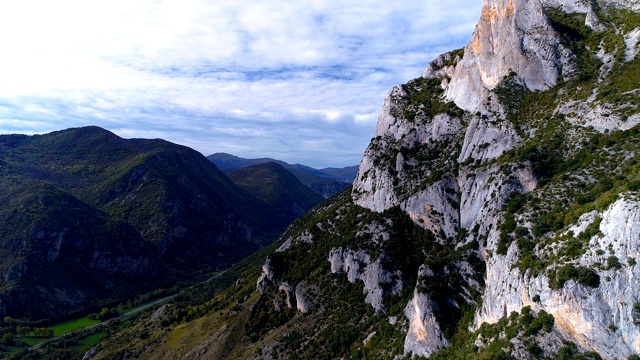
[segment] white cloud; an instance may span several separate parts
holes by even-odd
[[[206,155],[218,151],[228,151],[241,156],[270,156],[317,166],[342,166],[357,163],[373,132],[378,111],[384,96],[391,86],[419,76],[428,62],[442,52],[463,46],[469,39],[481,7],[481,0],[413,1],[352,0],[336,1],[312,0],[289,1],[245,0],[112,0],[107,2],[92,0],[22,0],[0,4],[0,133],[35,133],[93,124],[104,127],[126,137],[160,137],[195,148]]]

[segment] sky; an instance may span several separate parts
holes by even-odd
[[[192,148],[206,155],[222,151],[246,158],[269,157],[319,168],[357,165],[374,132],[378,114],[386,93],[394,86],[418,77],[430,61],[440,54],[466,45],[480,16],[482,0],[171,0],[22,0],[1,2],[0,8],[0,134],[40,134],[73,127],[97,125],[125,138],[160,138]]]

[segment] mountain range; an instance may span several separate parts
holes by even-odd
[[[290,222],[322,199],[279,165],[269,163],[261,169],[261,178],[251,180],[249,170],[237,173],[234,178],[243,186],[238,185],[197,151],[161,140],[123,139],[97,126],[64,130],[42,135],[0,135],[0,230],[0,304],[4,316],[34,321],[65,316],[69,313],[128,299],[138,294],[163,287],[172,287],[179,281],[193,281],[213,271],[224,268],[275,240]]]
[[[222,171],[227,173],[245,167],[272,162],[281,165],[298,178],[298,180],[325,198],[328,198],[336,194],[353,182],[358,171],[358,166],[352,166],[341,168],[329,168],[317,169],[307,166],[299,164],[292,165],[280,160],[268,158],[248,159],[225,153],[215,153],[206,157],[218,166]]]
[[[267,162],[240,168],[232,171],[227,174],[232,181],[254,196],[264,201],[275,209],[274,213],[285,217],[290,221],[292,221],[323,200],[323,196],[302,184],[297,177],[287,170],[280,164],[273,162]]]
[[[467,47],[442,54],[428,64],[422,76],[391,89],[384,101],[373,139],[364,154],[354,184],[297,219],[276,243],[245,259],[214,281],[194,289],[172,304],[162,306],[97,344],[91,353],[93,360],[132,357],[161,359],[230,358],[255,359],[638,359],[640,355],[640,195],[640,103],[638,99],[640,72],[640,0],[485,0],[479,22]]]

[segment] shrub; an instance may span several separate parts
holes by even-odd
[[[609,256],[607,260],[607,269],[619,269],[623,266],[622,265],[619,261],[619,259],[615,256]]]
[[[633,323],[636,325],[640,325],[640,301],[636,301],[633,305],[632,313]]]
[[[559,289],[563,287],[566,281],[572,279],[586,286],[597,288],[600,284],[600,277],[594,270],[583,266],[575,266],[572,264],[567,264],[556,269],[549,274],[549,284],[552,289]]]

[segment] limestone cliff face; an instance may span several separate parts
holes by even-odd
[[[601,281],[599,287],[591,288],[571,280],[560,289],[550,287],[548,273],[536,274],[521,271],[518,266],[522,252],[514,240],[503,255],[498,249],[504,236],[500,231],[504,220],[503,207],[514,193],[527,194],[539,188],[541,169],[534,161],[525,161],[515,166],[505,167],[505,154],[519,150],[535,133],[534,126],[505,121],[516,112],[497,91],[516,91],[504,86],[507,79],[514,79],[517,88],[525,92],[544,92],[579,74],[580,68],[575,50],[569,48],[547,14],[553,8],[568,14],[584,14],[585,25],[597,32],[608,32],[602,13],[619,9],[640,10],[639,1],[503,0],[486,0],[479,23],[462,56],[460,52],[446,53],[430,63],[423,74],[423,79],[433,79],[444,92],[440,96],[435,90],[432,95],[444,104],[451,101],[466,112],[429,114],[425,111],[409,112],[416,89],[408,85],[393,87],[383,104],[374,138],[364,155],[352,193],[355,204],[380,212],[397,205],[419,225],[441,236],[444,241],[458,236],[463,245],[477,241],[486,264],[486,285],[475,319],[476,330],[482,323],[495,323],[512,312],[529,305],[536,311],[544,310],[555,317],[558,336],[606,358],[623,358],[640,352],[639,332],[640,314],[633,315],[633,304],[640,304],[635,261],[639,245],[638,203],[631,193],[600,212],[581,217],[571,230],[576,237],[595,216],[601,217],[600,234],[591,238],[587,253],[568,263],[585,268],[596,268]],[[571,126],[590,126],[600,132],[629,129],[640,123],[640,113],[628,112],[623,118],[616,113],[616,107],[597,95],[597,87],[589,99],[568,97],[558,98],[548,115],[559,114]],[[427,295],[417,291],[405,311],[410,324],[405,344],[405,353],[428,356],[447,343],[430,313],[434,311]],[[605,83],[616,61],[634,62],[639,50],[640,28],[620,32],[625,47],[616,60],[607,56],[602,42],[599,49],[586,49],[601,61],[598,81]],[[446,161],[435,161],[425,153],[449,154],[455,158],[455,167]],[[622,268],[602,265],[619,258]],[[523,218],[517,221],[530,231],[533,225]],[[564,258],[551,265],[551,269],[565,266]],[[427,180],[436,170],[441,171],[437,180]],[[536,250],[542,258],[544,245],[539,245]],[[424,171],[420,176],[412,172],[415,167]],[[540,235],[540,242],[552,235]],[[456,144],[447,150],[445,144]],[[461,228],[466,236],[459,237]]]
[[[559,40],[548,21],[540,1],[518,0],[485,0],[481,17],[470,42],[465,49],[465,55],[454,71],[446,96],[465,110],[474,111],[478,110],[489,95],[491,90],[497,87],[503,78],[513,72],[519,76],[530,90],[544,90],[556,84],[562,71],[562,65],[566,58]]]
[[[460,107],[469,111],[477,111],[487,107],[486,103],[492,92],[505,77],[511,74],[518,76],[529,90],[545,90],[557,84],[559,77],[575,70],[570,61],[576,55],[564,46],[545,13],[547,8],[559,8],[568,13],[586,13],[586,24],[593,29],[602,28],[595,6],[602,7],[612,6],[636,11],[640,9],[638,1],[609,0],[593,2],[574,0],[503,0],[485,0],[480,19],[472,36],[471,42],[465,47],[464,56],[453,69],[434,71],[429,66],[423,76],[428,77],[449,77],[442,83],[446,88],[446,96]],[[635,38],[632,32],[626,36],[630,44],[627,58],[628,62],[635,52]]]
[[[273,284],[275,280],[275,276],[270,259],[267,259],[263,265],[261,269],[261,274],[257,282],[256,287],[258,291],[264,292],[270,284]]]
[[[449,346],[449,343],[444,336],[441,328],[437,321],[434,311],[434,303],[427,294],[424,294],[415,289],[413,296],[405,308],[405,315],[409,322],[409,328],[405,339],[404,350],[406,354],[429,356],[436,352],[442,348]],[[433,272],[429,269],[423,266],[419,271],[420,276],[434,276]]]
[[[412,193],[400,190],[398,184],[403,183],[405,189],[410,189],[428,175],[439,169],[427,168],[413,180],[407,169],[418,169],[423,162],[417,155],[431,157],[443,141],[450,140],[459,133],[465,120],[445,114],[438,114],[432,118],[419,114],[415,117],[421,121],[410,121],[403,117],[403,110],[407,105],[408,91],[401,87],[394,87],[384,101],[376,129],[374,141],[366,150],[361,162],[358,174],[354,182],[352,196],[358,205],[380,212],[397,205],[402,206],[415,219],[421,218],[426,221],[426,213],[432,209],[447,214],[436,227],[446,229],[448,235],[452,233],[452,222],[456,221],[457,215],[449,210],[446,189],[455,186],[451,180],[431,185],[420,193]],[[405,154],[401,149],[415,149],[420,147],[423,154]],[[425,198],[434,199],[426,208],[422,205]]]
[[[359,166],[359,171],[354,182],[354,199],[360,205],[376,211],[382,211],[396,205],[398,202],[397,196],[392,185],[393,180],[388,170],[377,166],[375,159],[378,155],[375,149],[370,146],[366,151]],[[402,106],[401,99],[405,97],[406,93],[402,88],[397,86],[392,89],[385,99],[379,116],[375,134],[376,137],[388,136],[397,139],[402,136],[403,127],[401,118],[394,115],[401,111]]]
[[[605,358],[624,358],[640,352],[640,341],[639,314],[633,308],[640,298],[640,290],[637,280],[640,276],[640,268],[633,261],[628,263],[626,259],[636,259],[640,253],[640,202],[634,197],[623,197],[602,213],[594,212],[586,214],[571,229],[577,237],[597,216],[602,218],[599,228],[600,233],[589,240],[589,251],[573,262],[578,265],[594,268],[600,264],[606,264],[608,258],[620,259],[620,267],[599,270],[600,284],[596,289],[570,279],[561,289],[551,289],[547,275],[531,276],[521,273],[515,265],[518,259],[518,249],[513,244],[506,255],[490,257],[487,261],[487,283],[482,306],[477,313],[475,323],[479,325],[484,322],[493,323],[513,311],[519,312],[524,306],[530,306],[535,310],[545,310],[555,317],[557,330],[566,338],[598,353]]]
[[[331,270],[333,273],[346,272],[348,281],[354,283],[359,280],[364,284],[365,301],[378,311],[384,310],[383,300],[384,296],[396,295],[402,292],[403,286],[401,279],[402,274],[398,272],[392,273],[383,268],[380,259],[372,261],[369,255],[362,250],[354,251],[347,249],[340,248],[336,249],[332,249],[329,255],[329,261],[331,265]],[[389,290],[385,291],[382,284],[390,284]]]

